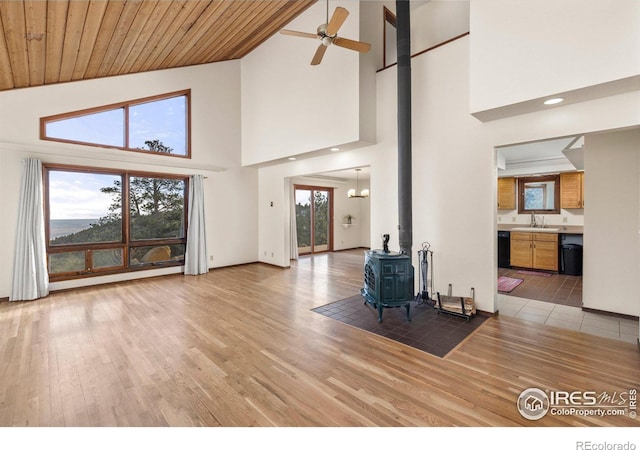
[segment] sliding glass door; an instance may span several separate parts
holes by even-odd
[[[329,188],[308,186],[301,186],[295,185],[296,219],[296,226],[298,242],[298,254],[305,254],[329,251],[333,251],[333,245],[332,238],[333,230],[331,225],[333,216],[333,188]]]

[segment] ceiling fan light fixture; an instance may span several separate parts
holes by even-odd
[[[363,53],[368,52],[372,46],[368,43],[362,42],[339,37],[338,32],[349,14],[348,10],[339,6],[335,9],[333,14],[329,20],[329,4],[327,0],[327,22],[318,26],[315,34],[290,30],[280,30],[281,35],[282,34],[315,39],[319,39],[321,43],[317,49],[311,61],[312,66],[320,64],[324,56],[326,49],[333,44],[338,47]]]

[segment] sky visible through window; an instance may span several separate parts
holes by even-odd
[[[98,174],[90,174],[78,172],[60,171],[49,171],[49,190],[50,216],[51,220],[90,219],[98,219],[107,215],[111,204],[114,196],[99,191],[104,187],[112,187],[115,181],[122,179],[118,175]]]
[[[185,157],[188,153],[187,140],[187,95],[180,96],[129,105],[128,125],[129,135],[128,148],[150,150],[147,141],[157,141],[164,146],[172,149],[171,154]],[[123,106],[115,109],[50,121],[46,123],[45,137],[76,142],[121,148],[125,147],[125,110]]]
[[[124,108],[119,108],[113,110],[64,119],[47,123],[46,128],[46,133],[48,137],[118,147],[124,147]]]
[[[145,141],[157,139],[164,145],[173,149],[173,154],[182,155],[187,155],[186,142],[186,96],[181,96],[162,100],[130,106],[130,110],[129,147],[134,148],[147,148]]]

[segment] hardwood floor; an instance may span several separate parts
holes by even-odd
[[[0,303],[0,426],[338,426],[639,426],[640,421],[628,417],[550,416],[533,423],[518,414],[515,401],[522,390],[531,387],[552,390],[618,392],[640,387],[640,353],[636,345],[503,317],[489,318],[476,332],[443,359],[314,313],[310,309],[356,294],[362,283],[363,251],[353,251],[303,257],[288,270],[257,264],[212,270],[207,276],[191,277],[178,275],[56,293],[36,302]]]

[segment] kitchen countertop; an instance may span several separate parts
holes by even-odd
[[[548,228],[559,228],[558,234],[583,234],[584,226],[577,226],[549,225]],[[528,227],[528,224],[522,224],[512,223],[508,224],[502,223],[497,223],[498,231],[510,231],[514,228],[519,228]]]

